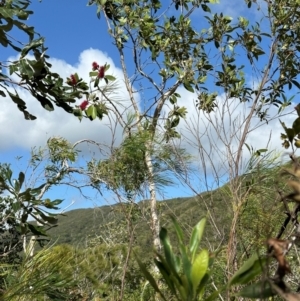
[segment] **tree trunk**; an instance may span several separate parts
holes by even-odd
[[[156,187],[154,180],[154,176],[153,169],[152,160],[150,151],[151,147],[151,143],[150,141],[147,145],[147,150],[145,154],[145,159],[148,171],[148,175],[149,175],[148,181],[150,197],[151,222],[151,227],[153,242],[154,247],[156,251],[160,252],[161,248],[161,245],[159,237],[160,228],[160,224],[158,216],[157,208]]]

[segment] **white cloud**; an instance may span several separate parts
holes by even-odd
[[[252,17],[254,16],[256,20],[260,20],[265,14],[267,11],[267,6],[265,2],[266,1],[257,0],[256,3],[252,2],[252,5],[250,9],[247,7],[247,3],[245,1],[237,0],[220,0],[218,4],[212,5],[210,6],[214,14],[215,13],[223,13],[223,15],[231,17],[235,20],[236,19],[241,16],[243,16],[247,18]]]
[[[26,100],[30,112],[38,117],[36,121],[26,121],[22,114],[11,100],[7,98],[2,99],[2,108],[0,112],[0,150],[7,150],[19,147],[29,149],[34,146],[43,146],[49,137],[61,136],[73,142],[83,139],[89,139],[109,145],[111,144],[113,131],[110,127],[109,118],[105,117],[102,121],[96,120],[92,122],[84,118],[81,123],[75,116],[68,114],[60,108],[55,108],[54,112],[49,112],[44,109],[24,90],[17,91],[22,98]],[[195,155],[200,163],[199,144],[207,151],[206,159],[210,158],[217,167],[220,174],[224,171],[224,165],[228,164],[226,148],[225,143],[235,153],[240,133],[237,130],[249,111],[250,103],[238,104],[238,100],[232,100],[225,106],[224,99],[218,97],[219,109],[209,115],[200,112],[195,107],[195,95],[180,87],[178,91],[181,95],[179,103],[187,108],[188,114],[185,122],[180,122],[179,129],[185,139],[189,139],[190,144],[185,141],[183,145],[190,152]],[[53,70],[57,72],[64,78],[76,72],[85,80],[89,80],[88,76],[93,60],[102,65],[106,63],[112,65],[108,72],[117,78],[120,88],[118,89],[119,97],[125,101],[128,95],[123,82],[123,75],[108,55],[98,50],[92,49],[87,49],[80,54],[78,63],[73,66],[62,60],[54,58],[50,60],[53,65]],[[269,149],[277,149],[284,152],[279,138],[282,131],[279,120],[275,120],[252,131],[245,142],[257,149],[266,148],[270,133],[272,134]],[[120,141],[122,130],[119,126],[114,132],[116,141]],[[290,126],[294,118],[294,114],[283,117],[285,122]],[[208,119],[211,118],[219,128],[214,128]],[[223,126],[222,140],[217,134]],[[276,108],[270,108],[270,115],[275,114]],[[192,121],[195,127],[187,130],[187,124],[191,125]],[[245,148],[244,159],[250,156]],[[251,123],[253,127],[258,119]],[[207,161],[207,166],[212,163]],[[168,110],[164,110],[166,115]]]
[[[178,104],[187,108],[188,113],[186,118],[179,126],[179,130],[183,137],[181,144],[194,156],[199,172],[200,179],[203,174],[204,165],[209,175],[213,177],[221,177],[225,174],[228,178],[229,166],[232,162],[229,154],[236,156],[240,139],[245,125],[244,121],[250,110],[251,103],[242,103],[237,99],[231,99],[227,100],[221,96],[217,98],[218,107],[214,112],[207,114],[197,109],[195,105],[195,95],[181,88],[177,91],[181,95]],[[255,117],[251,120],[250,131],[245,142],[255,150],[267,148],[269,151],[274,150],[281,153],[286,152],[281,145],[280,134],[283,130],[277,117],[267,124],[260,122],[259,118]],[[242,161],[243,166],[240,170],[241,173],[250,157],[250,154],[246,147],[247,146],[243,146]],[[280,118],[290,127],[295,119],[295,114],[289,114]],[[278,108],[271,106],[268,113],[270,117],[277,115]],[[292,111],[292,107],[286,110]]]
[[[73,142],[83,139],[91,139],[103,143],[111,144],[112,131],[109,126],[109,118],[105,117],[101,121],[97,119],[92,122],[88,119],[84,118],[81,122],[74,116],[65,112],[62,108],[56,107],[54,111],[50,112],[46,110],[26,91],[18,89],[19,96],[26,101],[28,111],[38,118],[32,121],[25,120],[22,113],[17,109],[16,104],[12,102],[9,98],[2,99],[2,107],[0,113],[0,140],[1,138],[0,150],[6,150],[18,147],[29,149],[34,146],[43,146],[49,137],[56,136],[61,136]],[[118,84],[118,98],[125,102],[127,93],[123,81],[123,76],[121,70],[117,68],[112,60],[107,54],[95,49],[87,49],[80,54],[78,63],[73,66],[62,60],[54,58],[49,60],[52,65],[52,70],[58,73],[63,78],[68,77],[75,72],[87,82],[89,81],[89,74],[92,62],[96,61],[99,65],[110,64],[109,74],[113,75],[117,78]],[[117,139],[121,137],[122,132],[120,129],[117,133]],[[123,107],[119,105],[119,109],[123,111]],[[82,103],[79,100],[77,104]]]

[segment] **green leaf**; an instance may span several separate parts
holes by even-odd
[[[298,148],[300,148],[300,140],[295,140],[294,145]]]
[[[39,94],[35,94],[35,95],[37,99],[41,104],[43,108],[49,111],[53,111],[54,109],[54,107],[52,103],[45,97]]]
[[[11,205],[10,203],[11,207],[15,213],[19,211],[21,209],[21,205],[19,201],[15,202],[12,202]]]
[[[6,31],[7,32],[11,30],[13,26],[13,20],[11,19],[6,19],[7,24],[3,25],[0,26],[0,30]]]
[[[25,74],[27,77],[28,78],[32,78],[34,76],[34,72],[35,73],[30,61],[26,59],[21,59],[19,62],[19,69],[23,77]]]
[[[44,43],[44,38],[42,37],[38,39],[33,41],[25,46],[22,50],[21,53],[21,57],[22,57],[26,56],[29,52],[31,50],[39,47],[43,45]]]
[[[89,76],[92,77],[97,76],[98,75],[98,71],[91,71],[93,72],[89,72]]]
[[[0,14],[6,19],[12,19],[15,14],[17,13],[17,10],[15,10],[7,8],[1,7],[0,10]]]
[[[156,292],[158,292],[162,297],[165,301],[167,301],[167,300],[162,293],[159,288],[155,280],[151,274],[149,272],[145,266],[139,259],[136,255],[136,259],[139,266],[146,279],[147,279]]]
[[[58,219],[56,217],[50,216],[45,215],[44,213],[39,210],[38,211],[38,212],[41,218],[46,222],[50,224],[55,225],[58,223]]]
[[[44,229],[42,228],[44,227],[39,226],[31,225],[33,224],[28,224],[28,226],[30,230],[34,235],[38,235],[47,236],[47,235]]]
[[[261,149],[257,150],[254,154],[256,156],[260,156],[262,152],[263,154],[265,152],[269,149]]]
[[[202,279],[206,273],[208,268],[209,260],[209,254],[207,250],[205,249],[203,249],[196,257],[192,265],[191,272],[191,278],[193,286],[194,293],[196,293],[198,287]]]
[[[185,289],[192,289],[191,272],[191,263],[187,255],[186,247],[185,246],[183,240],[183,234],[182,230],[176,220],[173,216],[171,216],[175,229],[179,243],[179,247],[181,255],[182,266],[183,270],[183,276],[187,277],[186,278],[187,283],[186,284]]]
[[[179,274],[181,267],[180,261],[176,261],[176,266],[178,263],[178,266],[176,268],[172,266],[169,266],[166,260],[160,253],[156,252],[156,255],[159,260],[159,262],[163,265],[165,270],[170,276],[176,287],[178,287],[180,283],[181,284],[182,284],[182,280]]]
[[[171,269],[174,268],[175,264],[174,255],[167,231],[165,228],[161,228],[159,235],[159,236],[164,248],[164,253],[166,260],[168,264]]]
[[[94,84],[95,89],[99,84],[99,80],[100,81],[99,77],[96,77]]]
[[[60,209],[56,206],[62,203],[64,201],[60,199],[57,199],[53,201],[51,201],[51,200],[47,198],[47,199],[44,200],[42,204],[47,208],[52,209]]]
[[[172,221],[175,228],[175,229],[179,243],[181,244],[179,245],[183,245],[183,232],[174,216],[171,216]]]
[[[10,64],[9,67],[9,72],[11,76],[13,73],[18,71],[18,68],[17,64]]]
[[[97,115],[99,119],[102,119],[104,115],[107,115],[108,111],[107,113],[107,109],[105,105],[103,104],[98,104],[100,105],[95,105],[95,107],[97,111]]]
[[[61,199],[57,199],[53,201],[52,200],[52,204],[56,206],[60,204],[65,200]]]
[[[202,238],[206,222],[206,218],[202,218],[193,229],[190,241],[189,247],[190,247],[191,261],[193,264],[195,256]]]
[[[213,301],[218,300],[218,298],[220,294],[225,288],[221,289],[223,290],[214,291],[210,296],[203,300],[206,301]]]
[[[257,283],[253,284],[249,286],[244,287],[238,294],[240,296],[247,298],[264,299],[277,295],[277,294],[269,282],[270,281],[264,280],[266,281],[261,281]]]
[[[12,93],[8,91],[9,95],[13,101],[14,102],[19,105],[22,106],[24,106],[26,109],[26,105],[24,101],[19,97],[17,93],[16,94],[15,96],[13,93]]]
[[[105,78],[110,81],[115,81],[116,79],[114,76],[110,75],[105,75]]]
[[[163,278],[166,282],[173,294],[176,294],[175,283],[173,276],[172,278],[170,272],[167,268],[164,263],[155,259],[154,260],[154,261],[160,272]]]
[[[24,182],[25,178],[25,174],[22,172],[20,172],[19,175],[18,180],[20,187],[21,188]]]
[[[296,80],[292,80],[292,83],[299,89],[300,89],[300,85]]]
[[[186,81],[184,81],[183,84],[184,88],[190,92],[194,93],[194,90],[190,83]]]
[[[3,170],[2,172],[5,177],[5,179],[6,179],[11,183],[12,174],[13,174],[12,170],[11,170],[10,166],[6,166],[8,167],[4,169],[6,170]]]
[[[285,131],[286,131],[287,128],[284,122],[283,122],[279,119],[280,122]]]
[[[252,280],[263,271],[263,266],[264,266],[266,262],[266,258],[261,258],[256,254],[255,254],[247,260],[239,270],[235,273],[230,281],[230,285],[241,284],[245,284]]]
[[[19,19],[23,20],[27,20],[30,13],[31,14],[34,12],[30,11],[26,10],[28,11],[22,10],[21,9],[17,11],[16,15]]]
[[[79,117],[77,118],[81,121],[83,117],[82,110],[80,109],[73,109],[73,114],[77,117]]]
[[[295,133],[293,129],[289,128],[286,127],[285,123],[280,120],[279,120],[286,133],[288,138],[291,143],[296,135],[295,134]]]
[[[203,11],[208,12],[210,13],[211,11],[209,7],[207,5],[203,4],[201,6],[203,10]]]
[[[46,184],[46,183],[43,184],[35,188],[30,190],[31,191],[31,195],[36,196],[39,194],[40,194],[41,190],[43,189]]]
[[[86,111],[86,115],[92,120],[96,119],[97,115],[97,110],[95,106],[93,105],[91,105]]]
[[[287,128],[286,131],[286,133],[290,142],[293,142],[293,140],[296,135],[295,131],[291,128]]]
[[[296,135],[298,135],[300,132],[300,117],[298,117],[293,123],[292,127]]]
[[[210,281],[210,276],[207,272],[202,278],[200,284],[198,286],[196,294],[198,296],[200,293],[200,297],[199,300],[201,300],[204,298],[200,298],[203,296],[204,292],[204,290],[207,286],[209,279]]]

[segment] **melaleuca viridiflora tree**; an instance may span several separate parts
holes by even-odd
[[[124,118],[125,114],[114,107],[114,112],[127,135],[125,139],[143,138],[141,153],[144,162],[137,167],[146,171],[141,180],[147,184],[151,206],[151,225],[155,249],[161,249],[158,237],[159,227],[154,166],[155,162],[154,154],[158,138],[161,146],[180,136],[178,128],[181,119],[185,117],[187,112],[179,93],[193,92],[196,108],[209,114],[222,104],[222,99],[237,100],[243,105],[248,104],[245,119],[241,126],[236,151],[232,152],[232,158],[228,173],[233,186],[232,191],[238,191],[239,183],[235,180],[242,172],[242,153],[254,118],[264,122],[268,122],[270,106],[277,105],[279,113],[291,104],[291,99],[286,96],[286,89],[298,88],[299,60],[297,54],[299,49],[298,40],[299,34],[298,29],[299,9],[296,1],[277,1],[273,3],[264,0],[259,4],[254,1],[242,1],[238,4],[245,15],[234,18],[221,13],[217,1],[212,0],[196,1],[173,1],[169,3],[162,1],[130,1],[90,0],[89,5],[97,5],[97,16],[105,18],[108,32],[119,54],[119,59],[130,104],[127,110],[134,113],[135,119],[129,122]],[[228,275],[237,268],[237,240],[235,226],[239,213],[234,211],[239,205],[241,198],[237,197],[232,200],[232,209],[234,216],[228,247]],[[262,13],[261,23],[257,23],[254,18],[259,9]],[[106,103],[105,95],[99,90]],[[120,180],[116,175],[115,180]]]

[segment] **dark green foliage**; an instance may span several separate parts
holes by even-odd
[[[28,120],[35,120],[37,117],[31,114],[27,109],[26,99],[21,98],[20,94],[17,92],[17,88],[23,89],[32,95],[41,106],[46,110],[53,111],[55,105],[62,108],[68,113],[72,113],[80,119],[83,115],[81,110],[77,107],[72,105],[77,99],[81,99],[84,95],[88,98],[89,94],[89,87],[77,74],[73,75],[76,82],[71,83],[69,78],[65,81],[61,76],[51,70],[52,65],[48,61],[49,57],[46,53],[47,49],[44,44],[44,38],[37,34],[35,28],[29,25],[27,21],[29,17],[33,12],[29,10],[30,0],[25,0],[21,1],[15,0],[10,1],[2,1],[0,4],[0,46],[11,48],[19,58],[12,62],[0,61],[0,96],[10,98],[16,105],[19,110],[24,113],[24,118]],[[86,116],[92,120],[98,117],[102,119],[103,115],[107,114],[107,107],[100,103],[93,103],[86,112]],[[14,31],[18,31],[24,41],[20,41],[13,37]],[[107,84],[110,81],[114,81],[114,77],[110,75],[105,75],[104,79]],[[95,88],[99,83],[99,79],[95,80]]]
[[[62,202],[62,200],[56,200],[52,201],[49,199],[42,200],[43,194],[49,186],[47,182],[38,186],[38,187],[24,189],[25,173],[20,172],[17,179],[13,179],[13,172],[8,164],[0,164],[0,185],[2,193],[6,192],[10,194],[9,196],[0,198],[0,205],[3,209],[1,213],[1,218],[0,222],[2,227],[10,231],[16,237],[17,234],[22,235],[28,235],[47,236],[46,230],[57,224],[56,214],[51,213],[46,210],[48,208],[54,208]],[[29,218],[39,222],[39,225],[29,222]],[[42,242],[42,239],[38,241]]]

